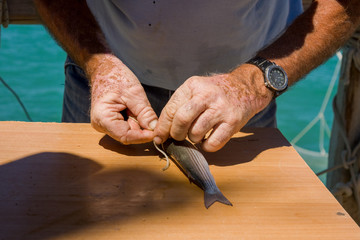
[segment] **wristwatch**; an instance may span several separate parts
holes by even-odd
[[[278,96],[286,90],[288,86],[288,78],[286,73],[283,68],[275,64],[275,63],[261,57],[256,57],[254,58],[253,58],[246,63],[251,64],[252,64],[256,66],[261,69],[264,75],[265,86],[272,90],[274,93],[274,98]]]

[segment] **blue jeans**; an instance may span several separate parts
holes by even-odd
[[[62,122],[86,123],[90,123],[90,90],[89,83],[83,70],[68,57],[65,63],[65,86],[63,104]],[[150,102],[152,107],[158,116],[160,115],[161,111],[170,98],[174,91],[156,87],[149,86],[143,84],[144,89]],[[276,104],[273,100],[265,109],[254,116],[246,125],[246,127],[276,127]]]

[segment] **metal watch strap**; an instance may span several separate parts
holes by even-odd
[[[250,59],[247,63],[255,65],[261,68],[262,71],[264,72],[267,67],[271,65],[274,65],[274,63],[268,60],[261,57],[255,57],[251,59]]]
[[[246,63],[254,65],[260,68],[264,74],[264,76],[265,78],[265,72],[268,67],[273,65],[276,66],[277,66],[276,64],[264,58],[258,56],[256,57],[255,57],[246,62]],[[280,91],[278,91],[274,89],[272,89],[274,93],[273,99],[274,97],[274,99],[281,95],[285,91],[287,87],[284,90]],[[266,80],[264,79],[265,83],[266,86]]]

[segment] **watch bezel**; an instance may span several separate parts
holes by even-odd
[[[286,89],[288,85],[288,78],[286,73],[283,68],[277,65],[271,65],[266,68],[264,73],[265,77],[266,83],[268,86],[276,91],[280,92],[286,90]],[[274,69],[278,69],[284,74],[285,80],[285,81],[282,87],[280,87],[274,86],[270,80],[270,72]]]

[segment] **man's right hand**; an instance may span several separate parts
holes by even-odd
[[[154,136],[152,129],[155,128],[157,117],[150,105],[143,88],[138,80],[131,70],[124,65],[118,58],[112,55],[104,36],[95,19],[88,7],[85,0],[78,1],[66,0],[61,1],[43,0],[34,0],[37,11],[51,33],[55,38],[71,57],[86,73],[91,83],[91,122],[93,127],[97,130],[105,133],[124,144],[141,143],[151,141]],[[123,116],[119,112],[124,110],[127,110],[129,116],[133,116],[129,120],[125,121]]]
[[[110,54],[96,54],[87,62],[86,71],[89,76],[91,83],[91,124],[97,131],[105,133],[124,144],[137,144],[151,141],[154,137],[154,132],[152,131],[155,127],[157,122],[157,117],[150,104],[146,96],[144,89],[137,78],[128,67],[123,64],[118,58]],[[126,110],[129,117],[126,122],[120,111]]]

